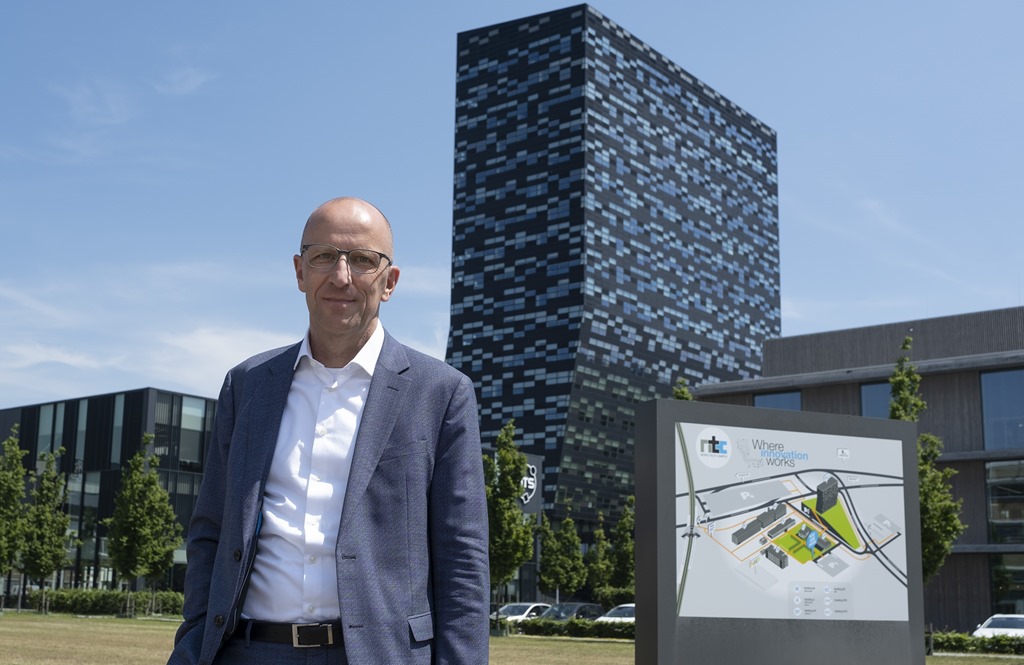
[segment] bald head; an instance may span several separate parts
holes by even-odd
[[[385,247],[374,247],[368,249],[378,249],[394,259],[394,241],[390,222],[378,208],[365,200],[354,197],[338,197],[321,204],[310,214],[303,231],[301,244],[305,245],[314,242],[309,239],[317,234],[325,226],[335,225],[341,222],[358,225],[368,230],[375,231],[386,244]]]

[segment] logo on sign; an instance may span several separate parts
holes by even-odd
[[[537,485],[537,466],[528,464],[527,467],[527,475],[522,478],[521,485],[523,492],[520,497],[523,504],[529,504],[535,493]]]
[[[732,446],[728,436],[725,432],[717,428],[705,428],[698,436],[696,442],[696,450],[698,458],[705,465],[712,468],[719,468],[723,466],[729,461],[732,451]]]

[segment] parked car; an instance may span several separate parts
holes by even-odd
[[[600,617],[595,620],[600,622],[635,623],[635,603],[628,603],[616,606]]]
[[[587,619],[592,620],[598,618],[604,613],[604,609],[599,605],[591,603],[560,603],[551,607],[542,614],[539,618],[546,619],[550,619],[558,621],[566,621],[570,619]]]
[[[538,617],[551,607],[548,603],[511,603],[503,606],[494,614],[492,615],[492,619],[502,618],[511,623],[517,622]]]
[[[976,637],[993,637],[999,635],[1003,635],[1024,636],[1024,615],[1018,614],[996,614],[987,619],[985,622],[979,625],[972,635]]]

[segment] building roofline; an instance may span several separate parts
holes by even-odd
[[[888,381],[896,364],[888,364],[846,369],[786,375],[701,385],[692,389],[695,398],[732,394],[776,392],[829,385]],[[974,370],[978,371],[993,370],[1024,365],[1024,350],[1013,350],[973,355],[916,361],[911,360],[921,376]]]

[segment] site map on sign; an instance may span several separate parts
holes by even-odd
[[[908,621],[907,568],[902,441],[894,440],[677,422],[675,464],[677,591],[677,615],[683,617],[763,618],[768,619]]]

